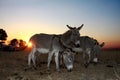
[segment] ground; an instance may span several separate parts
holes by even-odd
[[[38,64],[37,70],[33,69],[35,68],[29,69],[28,68],[27,61],[28,55],[30,51],[31,50],[27,49],[23,51],[9,52],[4,52],[0,51],[0,80],[120,80],[120,51],[102,51],[100,55],[99,53],[99,63],[96,65],[90,64],[88,68],[85,68],[83,64],[83,61],[81,53],[76,55],[75,58],[74,69],[70,72],[68,72],[65,68],[61,68],[61,72],[57,72],[55,69],[55,65],[54,60],[51,65],[51,69],[48,73],[47,68],[47,54],[45,55],[39,55],[39,61],[41,65]]]

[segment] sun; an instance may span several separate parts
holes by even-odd
[[[30,42],[28,42],[28,47],[32,47],[32,43]]]

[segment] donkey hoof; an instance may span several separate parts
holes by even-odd
[[[47,71],[50,72],[50,68],[48,68]]]
[[[72,72],[72,69],[71,69],[69,70],[68,71],[68,72]]]
[[[61,72],[60,69],[57,69],[57,72],[60,73]]]
[[[85,68],[87,68],[89,64],[84,64]]]
[[[97,62],[93,62],[93,64],[95,67],[98,63]]]
[[[36,69],[37,71],[37,67],[33,67],[35,71]]]

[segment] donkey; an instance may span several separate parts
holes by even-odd
[[[50,69],[50,63],[52,59],[52,56],[55,55],[55,59],[56,67],[57,71],[60,71],[59,64],[59,58],[60,52],[62,52],[67,48],[72,48],[72,45],[75,45],[75,41],[76,43],[79,39],[80,35],[79,30],[83,27],[83,23],[80,27],[76,28],[77,27],[72,27],[68,25],[66,26],[70,29],[64,33],[59,35],[51,34],[46,34],[42,33],[33,35],[30,39],[30,43],[31,41],[33,45],[32,48],[32,50],[28,56],[28,65],[31,66],[31,62],[33,62],[34,67],[36,67],[36,58],[35,54],[37,50],[38,52],[44,54],[48,53],[48,62],[47,66],[49,71]],[[69,67],[69,69],[67,66],[67,69],[68,71],[72,69],[74,67]],[[66,55],[65,54],[66,58],[63,59],[65,60],[70,57],[67,57],[68,55]],[[73,64],[69,65],[71,66],[71,65],[73,66]]]
[[[83,52],[83,56],[84,62],[85,67],[88,67],[89,63],[92,62],[97,63],[98,61],[98,54],[100,53],[101,49],[104,45],[106,43],[102,42],[100,45],[97,40],[87,36],[81,36],[79,39],[78,43],[80,43],[80,45],[76,45],[76,48],[71,49],[76,52]]]

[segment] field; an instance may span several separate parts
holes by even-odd
[[[0,80],[120,80],[120,51],[114,50],[106,51],[102,51],[100,55],[99,53],[99,63],[96,65],[90,64],[88,68],[85,68],[83,65],[83,61],[82,56],[81,54],[77,54],[75,57],[74,69],[70,72],[68,72],[65,68],[61,68],[61,72],[60,73],[55,70],[55,65],[54,60],[51,64],[51,69],[49,73],[47,70],[47,55],[39,55],[39,60],[40,60],[36,71],[33,67],[32,69],[28,69],[27,60],[28,55],[30,51],[31,50],[27,49],[23,51],[9,52],[4,52],[0,51]]]

